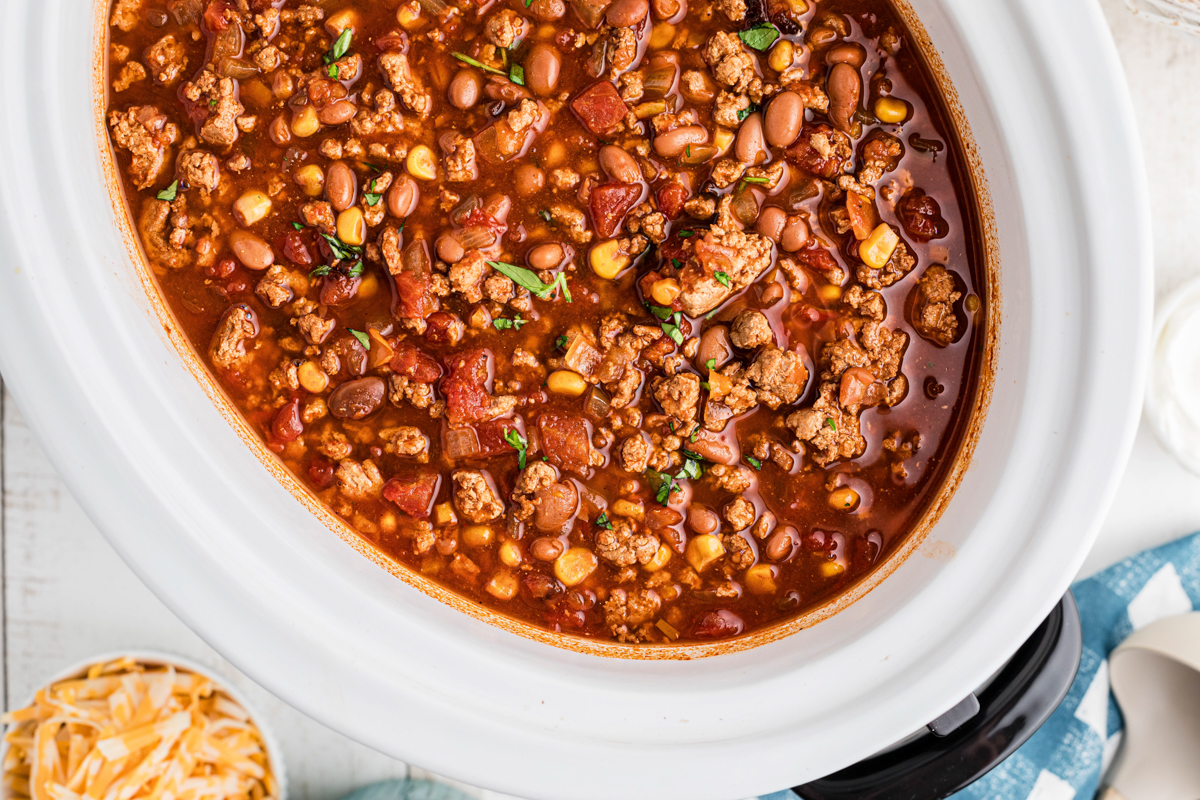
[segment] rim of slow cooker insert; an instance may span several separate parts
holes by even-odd
[[[835,595],[797,615],[743,635],[718,641],[669,644],[628,644],[552,631],[485,606],[427,577],[384,552],[335,513],[283,464],[237,407],[186,334],[162,294],[138,234],[104,118],[112,98],[106,58],[111,28],[108,17],[113,0],[95,0],[94,20],[99,53],[92,80],[95,133],[111,207],[129,257],[152,308],[178,356],[216,408],[261,464],[297,502],[355,551],[406,584],[468,616],[539,643],[590,655],[637,660],[674,660],[702,658],[748,650],[805,630],[835,615],[869,593],[919,550],[952,500],[967,470],[987,418],[996,371],[1003,309],[1000,282],[1000,248],[987,177],[970,126],[944,63],[908,0],[889,0],[911,35],[938,94],[930,101],[939,104],[957,144],[962,176],[969,209],[963,223],[976,227],[972,238],[980,261],[977,292],[982,295],[984,313],[971,322],[983,343],[964,368],[972,385],[965,421],[954,421],[953,457],[943,470],[937,487],[909,531],[875,568]]]
[[[977,459],[963,485],[985,490],[968,516],[951,507],[946,517],[973,534],[960,542],[944,524],[935,535],[958,542],[956,557],[944,547],[912,560],[864,599],[820,626],[751,651],[683,663],[589,658],[506,635],[408,589],[344,547],[267,475],[177,361],[162,331],[155,329],[107,208],[91,125],[92,19],[75,11],[75,0],[18,0],[10,5],[0,59],[17,79],[0,85],[0,168],[0,241],[9,260],[0,277],[0,361],[27,419],[67,483],[134,571],[192,627],[251,676],[320,720],[376,748],[461,780],[528,797],[684,797],[720,800],[792,786],[879,750],[953,705],[1012,653],[1064,592],[1096,530],[1133,439],[1151,301],[1146,194],[1127,93],[1100,10],[1087,0],[922,1],[916,6],[958,75],[966,75],[993,127],[982,130],[995,199],[1004,199],[1006,265],[1039,267],[1026,304],[1007,285],[1006,334],[1023,371],[1028,351],[1040,383],[1012,390],[1017,370],[1000,380],[987,428],[1003,431],[1011,445],[983,436],[997,460]],[[1099,379],[1116,359],[1128,379],[1114,386]],[[1039,346],[1011,320],[1029,316]],[[1008,250],[1014,235],[1037,248]],[[913,575],[923,579],[919,593],[906,588]]]

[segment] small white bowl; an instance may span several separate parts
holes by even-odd
[[[1195,378],[1200,379],[1200,344],[1193,335],[1200,329],[1200,278],[1195,278],[1175,290],[1160,307],[1155,316],[1152,342],[1153,346],[1150,374],[1146,390],[1145,415],[1163,447],[1191,472],[1200,475],[1200,394],[1187,391],[1181,369],[1190,370]],[[1190,365],[1181,365],[1176,362],[1181,355],[1192,360]]]
[[[141,664],[171,666],[200,675],[210,680],[249,714],[251,720],[260,733],[278,789],[278,800],[287,800],[287,781],[281,746],[273,731],[266,722],[266,718],[240,690],[230,684],[228,680],[205,666],[185,657],[159,651],[145,650],[107,652],[75,662],[56,673],[37,688],[42,689],[87,673],[88,669],[95,664],[107,663],[128,657]],[[8,748],[6,740],[0,747],[0,764],[4,761]],[[21,707],[29,706],[35,698],[31,695]]]

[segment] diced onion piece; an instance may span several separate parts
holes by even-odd
[[[608,416],[611,406],[610,400],[606,392],[598,386],[593,386],[589,391],[585,403],[585,413],[590,417],[597,420],[605,419]]]
[[[474,429],[468,427],[449,429],[445,435],[445,451],[447,456],[454,460],[475,457],[480,451],[480,447],[477,434]]]

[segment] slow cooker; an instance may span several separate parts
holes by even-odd
[[[0,368],[26,418],[80,503],[139,576],[192,628],[254,679],[320,721],[388,754],[466,782],[529,798],[682,798],[727,800],[809,783],[888,748],[952,709],[997,673],[1060,601],[1091,544],[1133,441],[1147,359],[1152,298],[1148,208],[1137,136],[1122,73],[1100,9],[1092,0],[913,0],[897,4],[918,21],[953,90],[949,98],[991,201],[984,222],[1001,261],[994,301],[1002,314],[990,402],[970,464],[936,525],[902,563],[869,593],[806,630],[733,653],[694,659],[613,659],[548,645],[466,615],[407,584],[345,544],[275,462],[259,459],[241,422],[159,315],[111,198],[97,100],[105,8],[103,0],[9,0],[3,32],[0,140]]]

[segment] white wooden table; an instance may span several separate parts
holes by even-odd
[[[0,519],[2,602],[0,704],[23,704],[42,680],[63,666],[96,653],[125,648],[159,649],[189,656],[232,678],[270,719],[283,744],[292,794],[298,800],[324,800],[372,780],[421,772],[349,740],[300,714],[251,682],[192,633],[146,589],[115,554],[76,504],[32,437],[9,395],[0,394],[0,484],[3,488]],[[1200,272],[1200,62],[1200,42],[1130,16],[1121,0],[1100,0],[1115,34],[1137,110],[1150,179],[1159,297]],[[1131,553],[1200,529],[1200,479],[1179,467],[1143,425],[1121,489],[1083,573],[1091,573]],[[470,790],[476,797],[498,800],[499,794]]]

